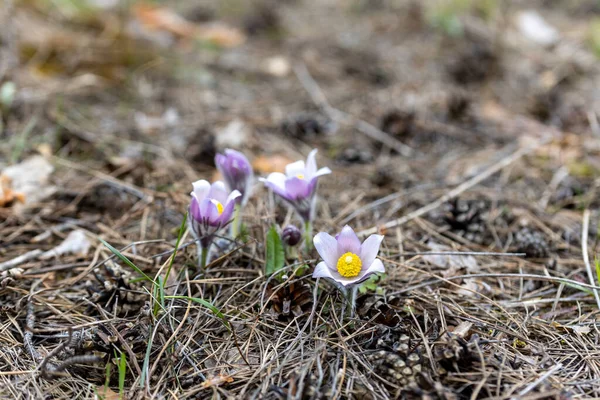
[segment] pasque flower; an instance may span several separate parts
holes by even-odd
[[[224,154],[217,154],[215,157],[215,164],[222,175],[229,190],[237,190],[241,193],[241,197],[237,200],[243,204],[246,203],[251,193],[252,186],[254,179],[253,169],[250,163],[244,154],[238,151],[229,149],[225,149]]]
[[[197,239],[199,239],[202,247],[210,246],[214,234],[228,224],[231,220],[236,200],[241,195],[239,191],[235,190],[228,192],[223,181],[217,181],[212,184],[205,180],[199,180],[193,183],[192,200],[189,208],[190,220],[190,227]]]
[[[379,251],[381,243],[384,237],[380,235],[370,235],[362,244],[351,227],[346,225],[335,238],[324,232],[317,233],[313,240],[316,249],[323,260],[316,267],[313,273],[313,278],[328,278],[345,287],[362,282],[372,274],[378,272],[386,272],[383,263],[376,257]]]
[[[298,213],[305,222],[311,222],[313,216],[313,212],[316,196],[315,196],[319,177],[331,173],[330,169],[326,167],[317,170],[315,157],[318,149],[314,149],[309,154],[307,158],[306,163],[302,160],[286,165],[285,174],[278,172],[271,173],[266,179],[261,178],[265,185],[271,189],[279,196],[295,208]]]

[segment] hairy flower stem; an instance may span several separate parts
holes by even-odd
[[[358,289],[358,285],[353,285],[350,291],[349,301],[350,305],[350,319],[354,318],[356,309],[356,300]]]
[[[199,269],[203,271],[208,263],[209,259],[210,248],[212,244],[212,239],[201,239],[198,248],[198,265]]]
[[[295,246],[285,246],[285,252],[287,261],[288,260],[297,260],[298,258],[298,254],[297,247]]]
[[[313,246],[312,241],[312,223],[308,220],[304,222],[304,233],[305,249],[307,253],[311,251]]]
[[[241,206],[240,204],[236,204],[232,223],[231,222],[230,233],[231,237],[235,239],[236,238],[240,235],[241,227],[241,218],[240,214]]]

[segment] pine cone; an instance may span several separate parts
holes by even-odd
[[[550,247],[548,243],[541,232],[532,230],[528,228],[522,228],[516,235],[515,239],[517,248],[517,252],[525,253],[527,257],[536,258],[547,258],[550,252]]]
[[[285,321],[301,315],[311,309],[313,297],[309,286],[298,279],[293,278],[290,282],[281,284],[269,283],[267,289],[267,294],[270,299],[269,304],[271,312],[280,320]]]
[[[93,304],[99,304],[110,313],[115,313],[120,316],[125,316],[132,313],[138,313],[142,308],[148,299],[148,295],[139,289],[135,283],[130,283],[131,273],[118,265],[113,263],[107,263],[104,270],[96,269],[92,273],[101,286],[91,281],[86,282],[86,288],[89,294],[89,298]]]
[[[423,360],[417,353],[413,353],[405,357],[399,354],[389,351],[381,350],[370,355],[369,359],[373,365],[373,371],[377,374],[393,384],[404,386],[416,382],[416,376],[421,373],[423,366]]]
[[[358,315],[363,319],[372,320],[376,323],[391,327],[395,327],[401,324],[402,318],[397,310],[401,310],[400,298],[390,298],[387,302],[382,299],[378,299],[371,295],[363,295],[358,298],[356,303]]]
[[[483,200],[467,200],[455,199],[446,204],[444,219],[454,233],[474,243],[483,243],[488,235],[487,231],[486,222],[489,211],[489,203]]]
[[[447,333],[442,340],[433,347],[433,357],[440,367],[438,371],[439,375],[443,375],[448,371],[453,371],[458,372],[471,370],[474,362],[479,361],[479,355],[473,348],[477,345],[478,337],[475,333],[469,341],[457,335],[451,333]]]

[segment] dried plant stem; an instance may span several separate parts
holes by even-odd
[[[20,256],[14,258],[6,262],[0,263],[0,272],[11,269],[25,262],[35,259],[41,255],[42,251],[38,249],[27,252]]]
[[[586,209],[583,214],[582,233],[581,244],[582,242],[582,254],[589,280],[591,285],[595,286],[595,281],[589,258],[587,243],[588,239],[589,224],[590,214],[590,210]],[[593,291],[599,311],[600,311],[600,296],[596,288],[594,288]]]

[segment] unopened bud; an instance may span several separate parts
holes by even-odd
[[[287,225],[283,230],[282,235],[282,239],[285,244],[289,246],[296,246],[300,241],[302,237],[302,233],[296,226],[292,225]]]

